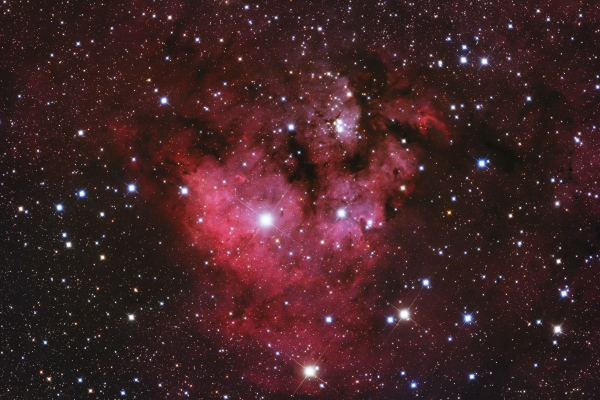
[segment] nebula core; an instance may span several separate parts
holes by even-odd
[[[600,91],[597,7],[568,1],[483,4],[459,3],[224,1],[185,2],[144,0],[133,2],[75,2],[53,5],[2,4],[1,31],[8,44],[2,48],[0,126],[8,143],[1,157],[6,258],[1,353],[15,369],[2,369],[2,382],[10,398],[171,398],[223,399],[572,398],[590,398],[597,391],[598,289],[597,279],[600,207],[598,117]]]

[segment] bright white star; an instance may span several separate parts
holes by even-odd
[[[554,326],[554,332],[555,334],[559,334],[563,331],[562,330],[561,326]]]
[[[406,320],[410,319],[410,314],[408,310],[406,309],[404,309],[399,311],[399,315],[401,320]]]
[[[273,218],[271,214],[261,214],[259,220],[261,226],[266,227],[271,226],[273,223]]]

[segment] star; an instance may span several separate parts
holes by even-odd
[[[555,325],[553,329],[555,334],[559,334],[562,333],[562,327],[559,325],[556,326]]]
[[[316,375],[316,367],[312,366],[306,366],[308,367],[304,367],[304,375],[308,378],[315,377]]]
[[[408,320],[410,319],[410,315],[409,310],[405,309],[403,309],[399,311],[399,316],[401,320]]]
[[[273,218],[271,214],[267,213],[263,214],[262,213],[259,217],[259,222],[262,227],[268,227],[272,225],[273,223]]]

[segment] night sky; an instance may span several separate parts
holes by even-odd
[[[600,175],[600,10],[596,4],[567,0],[545,2],[347,1],[69,1],[53,2],[4,0],[0,6],[0,273],[0,397],[8,399],[155,399],[188,397],[194,399],[523,399],[594,398],[600,388]]]

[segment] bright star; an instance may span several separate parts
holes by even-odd
[[[470,380],[474,380],[475,378],[475,374],[471,373],[473,374],[469,374],[469,378]]]
[[[561,326],[554,326],[554,332],[555,334],[559,334],[563,331],[562,330]]]
[[[188,193],[189,192],[187,187],[182,187],[181,190],[181,194],[183,195],[187,195]]]
[[[327,323],[332,323],[332,317],[330,316],[326,316],[325,321]]]
[[[136,190],[136,186],[133,184],[129,184],[128,187],[128,191],[131,192],[135,192]]]
[[[394,323],[394,318],[392,316],[388,316],[390,317],[387,317],[387,323],[391,324]]]
[[[309,378],[312,377],[316,376],[316,368],[312,366],[309,366],[304,368],[304,372],[305,376]]]
[[[568,290],[566,289],[564,289],[560,291],[561,298],[562,297],[567,297],[568,295]]]
[[[57,206],[56,204],[56,210],[60,212],[61,211],[63,211],[63,206],[62,204],[58,204]]]
[[[167,97],[163,97],[160,99],[160,103],[163,104],[163,105],[168,103],[168,101]]]
[[[415,389],[417,387],[417,383],[415,382],[411,382],[410,384],[410,388],[413,389]]]
[[[481,168],[485,168],[487,163],[487,160],[483,159],[479,160],[478,161],[478,167]]]
[[[85,197],[86,195],[86,194],[85,190],[81,190],[78,192],[78,196],[81,198]]]
[[[468,314],[465,314],[464,317],[464,322],[467,323],[473,322],[472,321],[472,315]]]
[[[429,279],[423,279],[422,281],[422,285],[427,287],[431,284],[430,283]]]
[[[261,214],[259,220],[261,226],[266,227],[271,226],[273,223],[273,218],[271,214]]]
[[[133,314],[128,314],[128,320],[130,321],[134,321],[135,319],[135,315]]]
[[[288,124],[288,130],[290,131],[294,131],[295,129],[295,125],[293,124]]]
[[[341,219],[341,218],[345,218],[346,216],[346,210],[344,209],[338,209],[336,213],[337,217]]]
[[[466,64],[467,62],[467,58],[465,57],[461,57],[460,60],[461,64]]]
[[[406,309],[404,309],[399,311],[399,316],[401,320],[406,320],[410,319],[410,314],[408,310]]]
[[[486,58],[482,58],[481,60],[481,64],[484,65],[488,65],[488,59]]]

